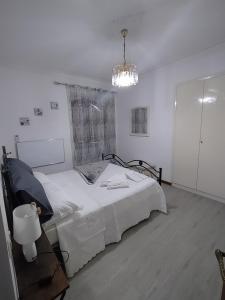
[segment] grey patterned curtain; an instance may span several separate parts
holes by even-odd
[[[97,89],[75,86],[67,86],[67,92],[71,109],[71,125],[73,133],[74,149],[74,166],[80,165],[101,160],[102,153],[114,153],[116,149],[115,116],[115,107],[114,94],[110,92]]]

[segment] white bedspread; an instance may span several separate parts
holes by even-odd
[[[110,163],[98,179],[94,185],[87,185],[78,173],[74,170],[48,175],[49,178],[64,189],[68,193],[74,196],[75,203],[84,208],[63,220],[59,220],[56,224],[60,246],[62,250],[66,250],[70,252],[70,257],[66,267],[68,277],[72,277],[79,269],[98,253],[103,250],[107,244],[119,241],[124,231],[138,223],[142,220],[148,218],[152,210],[157,210],[167,213],[165,196],[159,184],[153,179],[148,177],[140,182],[135,182],[129,179],[129,188],[107,190],[107,188],[101,187],[101,182],[105,181],[116,174],[126,174],[133,171],[111,164]]]

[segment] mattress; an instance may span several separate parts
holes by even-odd
[[[165,196],[160,186],[154,179],[147,177],[140,182],[136,182],[129,180],[129,188],[124,188],[109,190],[105,187],[101,187],[101,183],[116,174],[127,174],[134,171],[109,163],[109,164],[94,185],[88,185],[76,170],[72,170],[48,175],[49,178],[62,188],[69,194],[74,196],[74,200],[82,209],[69,216],[62,220],[54,220],[54,224],[47,222],[45,225],[45,231],[51,243],[59,241],[61,250],[69,250],[70,254],[70,260],[66,267],[69,278],[94,256],[105,248],[107,244],[119,241],[124,231],[138,223],[144,219],[148,218],[152,210],[159,210],[165,213],[167,212]]]

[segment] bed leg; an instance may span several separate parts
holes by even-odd
[[[161,186],[162,178],[162,168],[159,168],[159,177],[158,181]]]

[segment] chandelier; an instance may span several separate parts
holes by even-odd
[[[127,87],[135,85],[138,83],[138,75],[135,64],[127,64],[126,61],[126,45],[125,40],[129,31],[126,29],[121,29],[121,34],[124,40],[123,45],[123,64],[115,65],[112,70],[112,85],[118,87]]]

